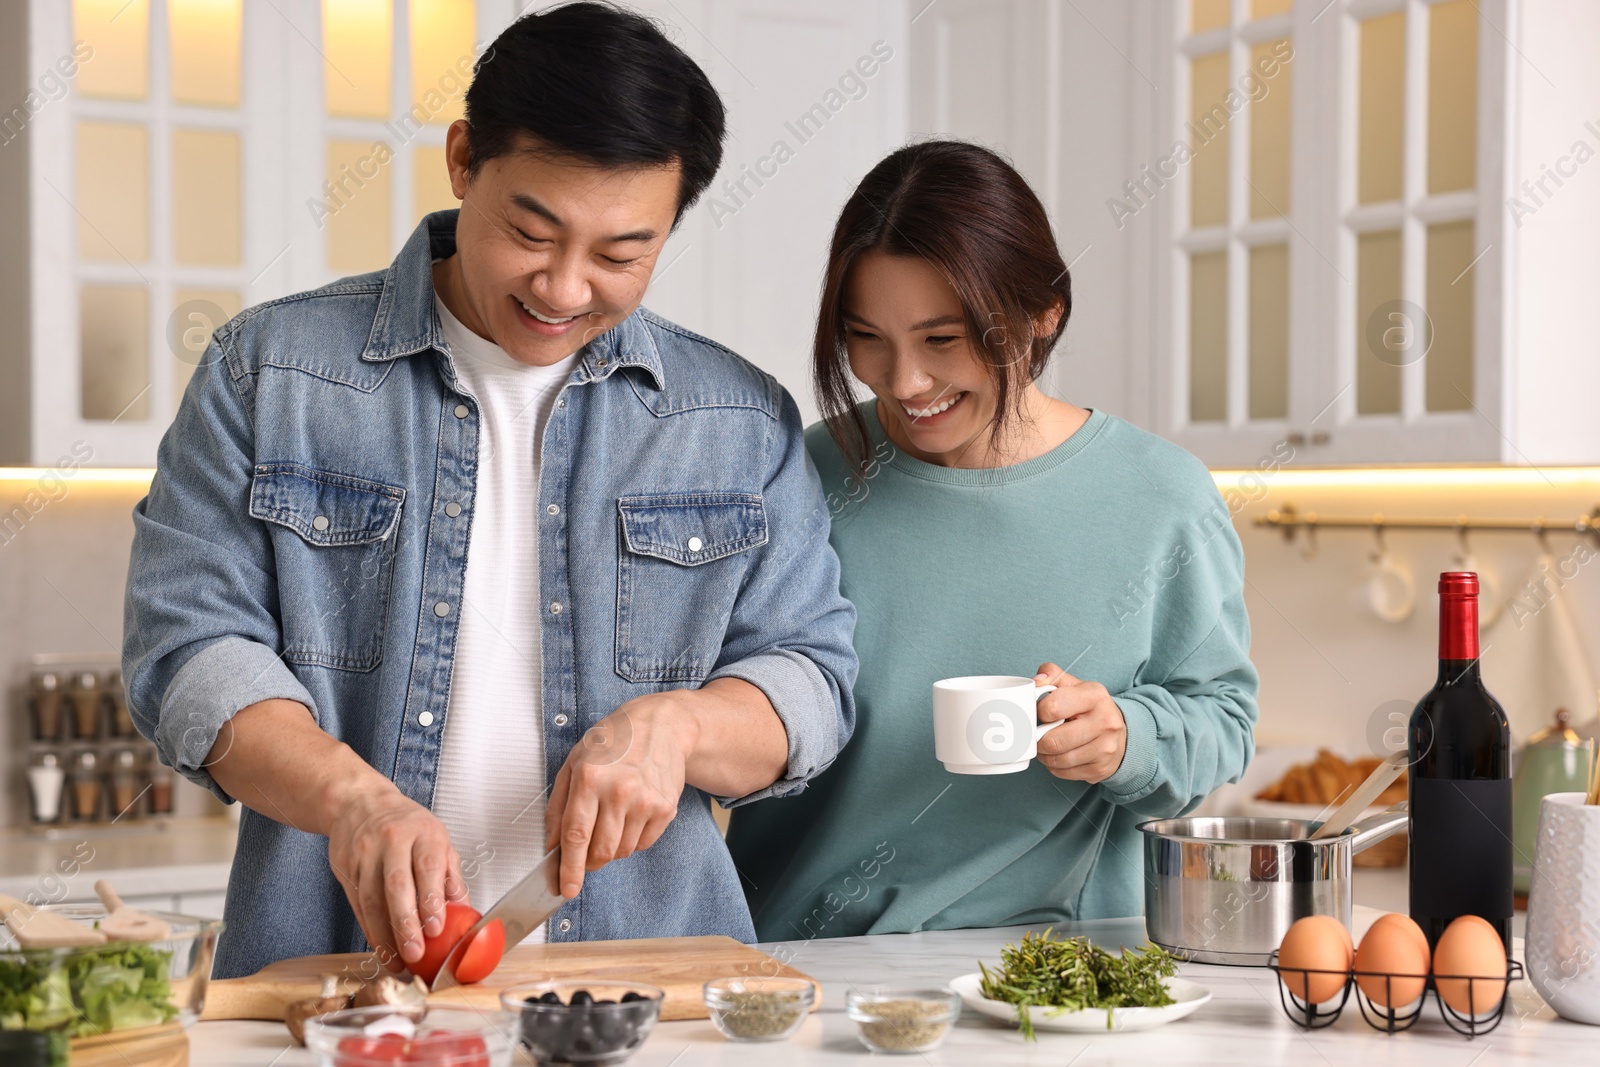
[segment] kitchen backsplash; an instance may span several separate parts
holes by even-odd
[[[1375,539],[1369,530],[1319,530],[1312,552],[1303,533],[1291,542],[1278,530],[1256,527],[1254,519],[1284,505],[1329,516],[1532,518],[1567,522],[1600,506],[1600,472],[1552,471],[1466,477],[1453,471],[1338,475],[1296,469],[1292,461],[1272,472],[1220,478],[1246,552],[1247,602],[1253,628],[1252,654],[1262,673],[1260,745],[1328,744],[1355,755],[1368,750],[1433,680],[1436,634],[1435,578],[1440,570],[1456,568],[1463,548],[1453,530],[1386,533],[1389,571],[1409,571],[1414,578],[1415,608],[1401,621],[1383,621],[1372,607]],[[85,476],[43,488],[30,481],[0,480],[0,672],[9,702],[17,700],[33,652],[80,654],[94,658],[120,654],[123,585],[132,535],[131,509],[145,491],[144,483],[105,483]],[[1541,569],[1539,541],[1530,533],[1474,533],[1467,545],[1478,567],[1498,588],[1499,616],[1484,632],[1486,683],[1504,704],[1519,740],[1548,721],[1557,701],[1572,704],[1575,724],[1590,724],[1595,716],[1594,678],[1600,668],[1600,547],[1569,532],[1548,534],[1549,559]],[[0,825],[20,823],[28,810],[13,758],[7,759]],[[211,803],[200,790],[180,789],[179,814],[203,814]],[[13,755],[21,744],[20,715],[7,708],[8,748]]]

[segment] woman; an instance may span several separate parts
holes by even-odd
[[[1242,772],[1252,753],[1257,676],[1249,660],[1241,547],[1207,469],[1185,451],[1107,414],[1049,397],[1037,385],[1071,310],[1070,282],[1042,205],[1019,174],[993,152],[961,142],[925,142],[899,150],[874,167],[849,199],[834,232],[814,348],[815,385],[825,420],[808,431],[808,445],[835,511],[831,539],[842,561],[842,592],[857,605],[857,725],[852,744],[802,795],[736,810],[728,837],[762,941],[1139,915],[1143,904],[1139,821],[1178,814]],[[932,682],[961,675],[1026,675],[1037,664],[1036,684],[1059,686],[1037,704],[1040,721],[1060,723],[1038,742],[1039,759],[1020,773],[983,777],[947,773],[935,759],[930,703]],[[874,398],[856,406],[854,383],[870,388]]]

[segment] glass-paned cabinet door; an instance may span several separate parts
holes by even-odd
[[[1507,45],[1493,28],[1506,14],[1507,0],[1175,0],[1157,5],[1154,33],[1171,72],[1158,93],[1152,159],[1129,184],[1122,211],[1154,215],[1155,395],[1158,428],[1214,465],[1250,464],[1284,440],[1296,446],[1295,461],[1316,464],[1405,460],[1487,459],[1497,457],[1506,219],[1495,207],[1503,201]]]
[[[387,267],[421,217],[432,211],[459,206],[449,184],[444,149],[449,124],[463,116],[465,93],[485,37],[476,0],[320,0],[316,27],[320,55],[295,57],[296,67],[321,88],[304,128],[291,131],[299,160],[291,180],[308,214],[299,230],[317,254],[298,262],[298,277],[305,286]]]
[[[1162,431],[1214,462],[1248,462],[1289,432],[1307,384],[1291,357],[1300,256],[1293,243],[1302,208],[1295,180],[1298,127],[1295,29],[1289,0],[1185,0],[1161,7],[1173,21],[1167,32],[1175,91],[1167,97],[1162,153],[1134,181],[1127,207],[1135,212],[1153,208],[1165,253],[1158,258],[1158,273],[1170,271],[1162,374],[1156,375]]]
[[[1331,169],[1329,258],[1344,280],[1334,288],[1334,327],[1324,333],[1325,388],[1339,395],[1327,419],[1333,440],[1319,460],[1330,462],[1377,459],[1474,459],[1495,457],[1500,444],[1499,325],[1502,305],[1501,168],[1496,162],[1504,131],[1504,47],[1493,25],[1505,6],[1493,0],[1394,0],[1354,4],[1340,0],[1318,32],[1339,76],[1327,95],[1326,113],[1341,166]]]
[[[35,232],[61,238],[30,243],[34,314],[31,461],[46,464],[87,445],[92,466],[147,466],[215,329],[247,303],[271,295],[260,239],[273,225],[272,199],[282,194],[263,162],[273,154],[274,120],[253,117],[272,108],[246,74],[255,62],[269,68],[278,39],[271,31],[258,35],[249,56],[243,46],[249,0],[30,0],[30,46],[67,85],[64,97],[38,113],[30,127],[33,182],[29,210]]]

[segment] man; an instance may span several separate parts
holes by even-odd
[[[374,948],[391,968],[418,960],[449,899],[487,908],[558,841],[564,904],[543,930],[550,941],[717,933],[754,940],[739,881],[711,815],[707,794],[728,804],[795,792],[832,761],[853,727],[853,610],[841,597],[823,502],[793,401],[773,379],[724,349],[639,308],[668,232],[714,177],[721,155],[724,109],[704,73],[646,20],[600,3],[575,3],[518,20],[484,54],[446,149],[458,210],[427,217],[388,269],[252,308],[219,330],[164,442],[150,495],[138,506],[126,611],[125,667],[136,717],[167,763],[244,807],[216,972],[239,976],[284,956]]]

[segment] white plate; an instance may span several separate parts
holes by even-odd
[[[1029,1010],[1035,1030],[1074,1032],[1138,1031],[1155,1028],[1189,1015],[1211,999],[1211,993],[1200,985],[1179,977],[1165,979],[1166,988],[1176,1003],[1161,1007],[1132,1007],[1111,1009],[1109,1026],[1106,1009],[1096,1008],[1058,1012],[1046,1007],[1032,1006]],[[1016,1025],[1016,1010],[1012,1004],[983,997],[979,991],[983,975],[976,972],[953,979],[949,984],[969,1008],[1012,1025]]]

